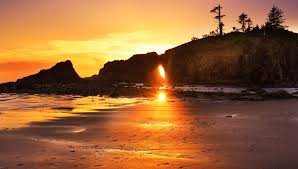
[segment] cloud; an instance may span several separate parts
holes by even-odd
[[[144,53],[148,52],[155,51],[162,54],[165,50],[174,46],[179,43],[168,42],[168,38],[170,37],[165,34],[159,34],[149,31],[135,31],[137,32],[123,33],[113,33],[109,34],[105,37],[102,38],[92,39],[84,41],[69,41],[59,40],[50,42],[49,45],[55,49],[55,52],[62,53],[76,54],[81,53],[91,53],[105,55],[110,57],[121,58],[127,58],[133,54],[140,53]]]

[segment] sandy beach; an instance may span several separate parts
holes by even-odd
[[[1,111],[0,118],[0,169],[52,169],[79,168],[94,169],[98,168],[113,169],[151,169],[155,168],[170,169],[250,169],[254,168],[271,169],[287,169],[298,168],[298,149],[295,148],[298,141],[298,136],[295,134],[298,128],[298,100],[269,101],[257,102],[223,101],[204,101],[189,99],[166,98],[162,97],[147,99],[114,99],[95,97],[22,96],[21,96],[2,96],[0,104]]]
[[[216,1],[196,0],[43,0],[0,0],[0,169],[298,169],[298,0],[253,0],[249,1],[229,0]]]

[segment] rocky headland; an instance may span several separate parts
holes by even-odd
[[[236,32],[227,34],[223,36],[209,37],[192,41],[174,48],[167,50],[164,54],[160,55],[154,52],[145,54],[134,55],[127,60],[119,60],[106,63],[99,73],[89,78],[81,78],[77,73],[73,67],[71,61],[62,62],[57,64],[48,70],[43,70],[36,74],[20,79],[15,82],[5,83],[0,85],[0,93],[35,93],[58,94],[99,95],[106,95],[114,97],[125,96],[139,96],[141,97],[151,95],[156,88],[146,88],[134,85],[141,82],[147,86],[158,86],[159,78],[156,73],[158,65],[163,65],[166,71],[167,77],[167,82],[170,86],[174,86],[186,84],[199,85],[219,85],[242,86],[249,88],[253,88],[255,92],[244,91],[237,94],[215,93],[204,93],[192,91],[187,92],[176,90],[172,90],[168,93],[178,96],[193,97],[206,97],[225,98],[243,100],[262,100],[270,98],[294,98],[295,96],[289,94],[284,91],[280,91],[276,93],[268,93],[260,89],[265,86],[275,87],[286,86],[296,87],[298,80],[298,34],[289,31],[283,30],[268,32],[264,37],[264,32],[260,30],[243,33]]]

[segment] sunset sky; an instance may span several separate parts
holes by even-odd
[[[216,22],[210,12],[211,8],[220,2],[224,6],[223,13],[228,16],[224,17],[225,31],[230,31],[233,26],[239,26],[236,21],[239,14],[244,11],[251,17],[255,24],[263,24],[270,9],[274,3],[283,10],[287,19],[286,23],[291,31],[298,32],[298,14],[297,10],[298,0],[224,0],[220,1],[212,0],[0,0],[0,82],[13,81],[21,77],[35,73],[44,68],[49,68],[58,61],[71,60],[80,76],[84,77],[96,74],[105,62],[120,59],[126,59],[134,54],[155,51],[161,54],[167,49],[188,41],[194,36],[200,37],[216,28]]]

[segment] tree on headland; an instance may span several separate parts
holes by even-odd
[[[240,32],[238,31],[240,30],[235,27],[231,28],[233,29],[233,32]]]
[[[249,18],[247,14],[243,13],[238,17],[238,20],[237,20],[239,24],[240,22],[241,26],[240,30],[243,32],[250,31],[252,29],[253,23],[251,19],[252,18]]]
[[[251,29],[253,30],[251,31],[260,31],[260,29],[259,25],[257,25]]]
[[[247,22],[247,30],[245,31],[251,31],[251,30],[253,27],[253,20],[252,22],[251,18],[248,18],[246,22]]]
[[[246,29],[246,22],[248,18],[248,15],[244,13],[243,13],[239,16],[238,23],[242,24],[241,25],[241,30],[244,32]]]
[[[197,37],[193,37],[192,36],[191,41],[196,41],[200,39]]]
[[[265,27],[266,25],[266,29],[273,30],[283,30],[287,28],[288,27],[284,25],[286,19],[284,17],[283,11],[277,7],[275,6],[273,6],[268,15],[267,21]]]
[[[214,18],[218,20],[218,25],[219,35],[223,35],[223,31],[224,23],[222,22],[222,18],[226,16],[224,15],[222,15],[222,6],[219,5],[215,7],[209,12],[211,13],[215,13],[216,15]]]
[[[212,37],[218,36],[218,31],[212,31],[208,34],[202,35],[203,38]]]
[[[254,24],[252,20],[247,14],[243,12],[238,18],[237,22],[242,26],[238,27],[231,27],[233,28],[232,32],[249,32],[253,31],[254,32],[258,32],[262,31],[264,32],[264,36],[266,36],[267,32],[271,30],[283,30],[287,28],[288,27],[284,25],[286,19],[285,18],[282,10],[275,6],[274,5],[267,16],[267,21],[263,24],[259,26],[259,25],[254,26]],[[214,17],[218,22],[218,26],[216,30],[212,31],[208,34],[203,35],[203,38],[209,37],[220,36],[224,34],[223,30],[224,24],[222,20],[226,15],[223,15],[222,10],[223,8],[220,4],[216,6],[209,12],[215,15]],[[199,40],[195,37],[191,39],[194,41]]]

